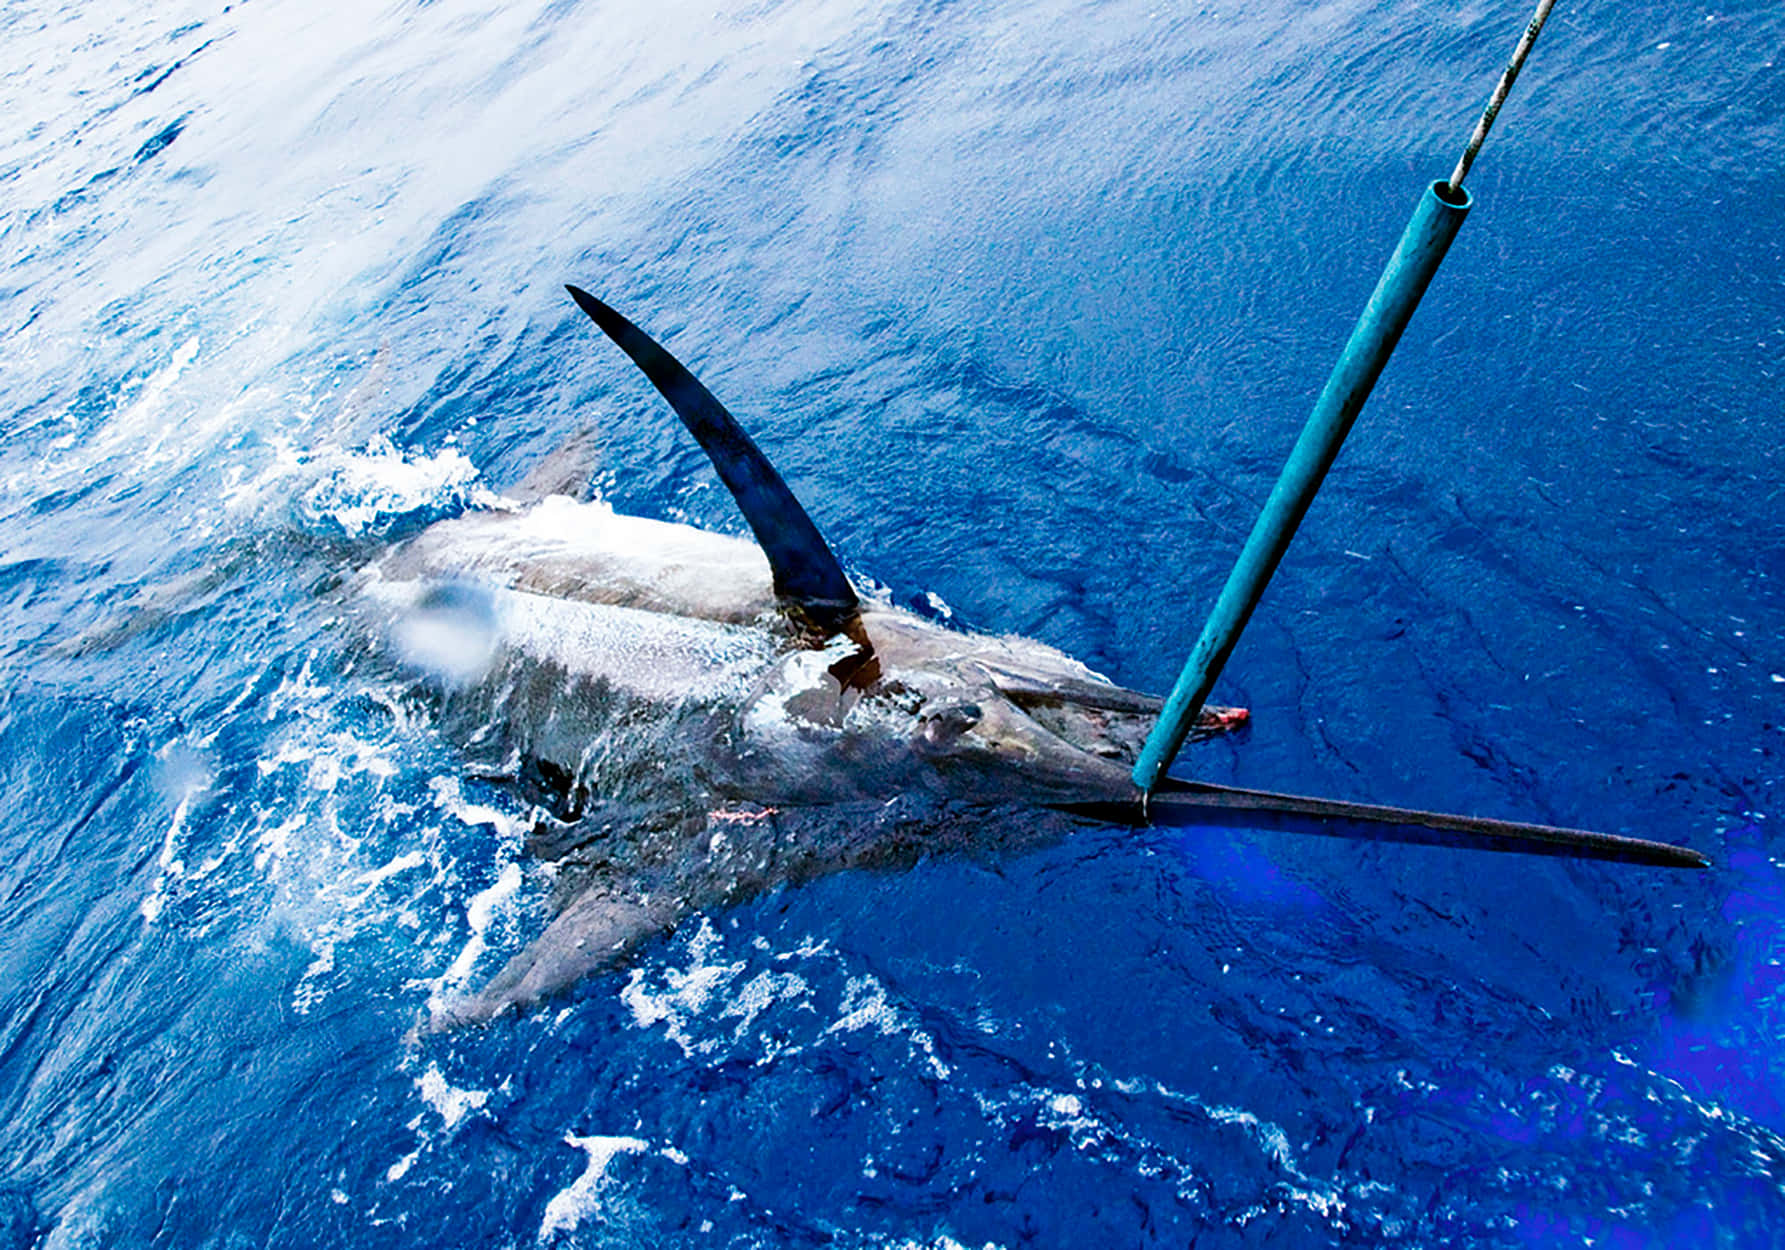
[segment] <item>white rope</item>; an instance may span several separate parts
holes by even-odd
[[[1536,11],[1502,76],[1456,167],[1448,181],[1448,186],[1452,191],[1459,190],[1485,138],[1521,69],[1556,0],[1540,0]]]

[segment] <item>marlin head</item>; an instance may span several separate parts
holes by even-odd
[[[863,798],[916,790],[965,801],[1047,804],[1129,800],[1135,791],[1127,772],[1161,703],[1156,698],[1117,686],[1058,649],[1026,638],[971,635],[948,630],[900,609],[866,603],[854,635],[838,634],[822,650],[789,650],[767,672],[741,716],[735,777],[740,795],[793,803],[834,801],[843,789]],[[1203,736],[1235,727],[1246,720],[1243,710],[1212,708],[1200,727]],[[837,660],[856,663],[864,650],[874,657],[876,675],[870,682],[855,682]]]

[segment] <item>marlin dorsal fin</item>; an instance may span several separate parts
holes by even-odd
[[[825,636],[841,632],[860,637],[859,602],[831,549],[784,481],[723,405],[665,349],[614,309],[575,286],[566,286],[576,303],[638,366],[665,397],[708,456],[739,507],[770,563],[775,593],[806,624]]]

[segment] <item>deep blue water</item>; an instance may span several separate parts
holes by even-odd
[[[1188,752],[1180,767],[1218,781],[1601,828],[1693,844],[1717,862],[1702,874],[1237,832],[1087,830],[1051,849],[835,877],[706,917],[550,1010],[439,1038],[405,1036],[432,994],[474,983],[539,926],[544,886],[520,853],[521,799],[473,777],[420,702],[361,665],[327,592],[331,569],[505,488],[581,424],[604,431],[600,488],[622,510],[741,529],[696,447],[561,294],[585,284],[667,340],[751,426],[850,566],[902,598],[933,591],[975,626],[1045,638],[1131,686],[1165,688],[1421,186],[1447,174],[1528,6],[1371,0],[1175,8],[1137,3],[557,3],[56,5],[25,0],[0,12],[0,1245],[89,1246],[1766,1246],[1785,1228],[1785,966],[1781,754],[1785,749],[1785,17],[1776,4],[1563,3],[1470,180],[1478,203],[1217,693],[1255,713],[1244,738]]]

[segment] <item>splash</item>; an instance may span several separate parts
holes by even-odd
[[[496,494],[479,484],[477,469],[459,448],[449,447],[433,453],[405,451],[380,437],[358,452],[324,452],[310,465],[320,471],[315,482],[300,498],[295,509],[303,527],[352,538],[393,538],[472,507],[494,507],[500,502]]]
[[[581,1136],[567,1133],[563,1139],[565,1143],[583,1150],[589,1159],[586,1168],[573,1184],[557,1194],[547,1203],[537,1237],[539,1244],[548,1243],[560,1235],[573,1231],[598,1211],[600,1193],[607,1168],[615,1156],[621,1154],[641,1154],[649,1150],[649,1142],[634,1137],[593,1135]]]

